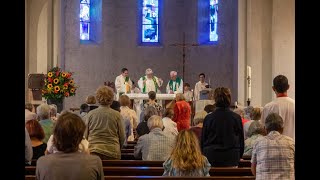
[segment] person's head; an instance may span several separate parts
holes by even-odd
[[[153,72],[151,68],[147,68],[149,69],[146,69],[145,73],[148,78],[152,78],[153,76]]]
[[[225,108],[230,106],[231,102],[231,92],[229,88],[223,87],[219,87],[214,90],[214,100],[216,104],[216,107],[225,107]]]
[[[33,112],[34,106],[30,103],[26,103],[25,105],[25,109],[30,110],[28,111]]]
[[[170,75],[171,80],[176,80],[177,76],[177,72],[176,71],[172,71],[171,70]]]
[[[80,109],[80,113],[85,112],[89,112],[90,108],[89,108],[88,104],[84,103],[85,104],[81,104]]]
[[[253,120],[260,120],[261,118],[261,108],[260,107],[257,107],[253,108],[253,109],[250,115],[250,119]]]
[[[189,130],[181,130],[177,136],[175,145],[171,153],[170,157],[172,160],[174,169],[175,168],[184,171],[190,171],[196,169],[202,168],[204,164],[204,157],[201,152],[198,138],[197,137],[193,131]]]
[[[270,113],[266,118],[265,122],[265,126],[267,133],[271,132],[272,131],[279,131],[277,132],[281,133],[283,132],[284,124],[282,117],[279,114],[275,113]]]
[[[157,115],[152,115],[147,121],[147,125],[150,131],[155,128],[158,128],[163,129],[163,123],[161,117]]]
[[[50,107],[50,116],[52,117],[56,117],[57,113],[57,106],[54,104],[49,105]]]
[[[201,81],[203,83],[205,79],[205,74],[204,73],[200,73],[199,76],[200,83]]]
[[[126,95],[121,95],[119,98],[120,106],[130,106],[131,102],[129,97]]]
[[[250,125],[248,129],[247,136],[250,137],[257,134],[265,135],[265,133],[266,135],[265,130],[262,124],[258,121],[253,121]]]
[[[49,119],[50,117],[50,106],[48,104],[42,103],[44,104],[40,104],[37,108],[37,114],[40,120]]]
[[[142,119],[145,119],[143,120],[147,122],[150,117],[154,115],[159,115],[159,114],[157,110],[154,106],[148,106],[144,111],[144,118]]]
[[[185,99],[184,94],[182,93],[177,93],[176,96],[175,100],[178,102],[179,101],[184,101]]]
[[[203,122],[205,118],[208,113],[205,111],[200,111],[196,113],[195,112],[194,120],[193,118],[194,125],[199,125],[197,124],[203,123]]]
[[[87,95],[86,102],[88,104],[96,104],[96,100],[95,96],[91,95],[89,95],[88,97]]]
[[[190,91],[190,84],[188,83],[184,83],[184,91]]]
[[[171,119],[174,117],[174,110],[171,108],[167,108],[164,113],[164,117],[167,117]]]
[[[82,141],[84,133],[86,126],[84,122],[81,118],[81,117],[73,113],[69,112],[64,112],[59,116],[53,131],[53,144],[57,149],[59,151],[66,152],[64,153],[69,153],[78,151],[80,142]]]
[[[288,80],[286,76],[282,75],[280,75],[276,76],[273,80],[273,85],[272,89],[274,90],[276,94],[281,93],[286,93],[289,88]]]
[[[35,139],[41,141],[45,138],[44,130],[43,129],[40,123],[36,120],[30,120],[26,122],[25,126],[28,132],[31,139]]]
[[[242,119],[243,117],[244,119],[245,112],[243,107],[240,107],[236,108],[232,111],[240,115]]]
[[[208,112],[206,113],[211,113],[215,111],[216,105],[214,104],[209,104],[204,107],[204,111]]]
[[[112,89],[110,87],[106,86],[101,86],[103,87],[99,87],[96,92],[96,98],[99,104],[101,105],[110,106],[112,103],[114,98],[114,94]]]
[[[121,111],[120,108],[121,105],[120,105],[119,101],[113,101],[111,105],[110,104],[110,108],[111,108],[119,112]]]
[[[152,91],[149,91],[148,94],[149,99],[151,100],[155,100],[156,98],[156,92]]]
[[[126,68],[122,68],[121,72],[122,74],[122,76],[127,77],[128,77],[128,69]]]

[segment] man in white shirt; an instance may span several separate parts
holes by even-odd
[[[288,136],[294,139],[295,141],[295,100],[294,100],[287,95],[287,91],[289,88],[288,80],[286,76],[282,75],[277,75],[273,80],[273,86],[272,88],[276,95],[276,99],[275,99],[271,102],[265,105],[263,109],[261,118],[261,122],[264,126],[266,118],[270,113],[275,113],[279,114],[282,118],[284,122],[283,136],[284,135]]]
[[[171,71],[170,74],[170,78],[171,78],[166,87],[166,93],[169,94],[183,93],[183,82],[182,78],[178,77],[177,76],[177,72],[175,71]]]
[[[117,101],[119,97],[119,96],[123,94],[129,93],[131,92],[132,82],[128,74],[128,69],[126,68],[122,68],[121,73],[120,75],[116,77],[115,81],[115,85],[117,93]]]
[[[200,91],[204,90],[208,84],[208,83],[205,82],[205,75],[204,73],[200,73],[199,76],[200,81],[196,83],[194,91],[194,98],[195,100],[199,100],[200,98]]]
[[[140,78],[138,82],[138,85],[142,93],[147,93],[151,91],[158,92],[159,92],[159,87],[161,87],[163,83],[163,81],[162,79],[157,77],[153,75],[153,73],[152,69],[148,68],[145,72],[146,75]]]

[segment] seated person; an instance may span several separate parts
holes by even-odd
[[[196,135],[199,141],[200,142],[201,142],[201,138],[203,125],[203,122],[205,118],[208,113],[205,111],[200,111],[195,114],[193,122],[194,122],[195,126],[191,127],[190,130],[194,132]]]
[[[204,107],[204,112],[205,110],[208,114],[214,112],[216,107],[216,105],[214,104],[209,104]]]
[[[89,107],[89,111],[93,110],[94,109],[98,108],[98,105],[96,105],[96,100],[95,96],[91,95],[89,95],[88,97],[87,95],[86,102],[86,103]]]
[[[49,105],[50,107],[50,119],[54,121],[58,120],[57,119],[57,106],[55,104],[51,104]]]
[[[83,117],[90,111],[89,105],[85,103],[83,104],[81,104],[80,109],[80,116]]]
[[[37,120],[29,120],[25,125],[30,137],[32,146],[33,154],[32,159],[37,159],[42,156],[45,155],[45,151],[47,147],[47,144],[43,142],[42,142],[45,136],[44,131],[40,124]]]
[[[264,128],[262,124],[258,121],[255,121],[251,123],[248,129],[248,133],[247,134],[248,138],[245,141],[244,153],[243,155],[247,156],[251,156],[253,145],[257,140],[260,137],[262,137],[266,135],[265,129]]]
[[[53,144],[59,152],[44,156],[40,157],[37,162],[36,169],[36,179],[63,179],[76,180],[80,179],[93,180],[98,180],[96,179],[104,180],[104,174],[101,159],[97,156],[92,155],[88,154],[84,154],[79,152],[79,145],[83,138],[86,126],[81,117],[73,113],[69,112],[65,112],[60,115],[58,119],[55,127],[53,133]]]
[[[198,139],[192,130],[182,130],[177,137],[175,145],[168,159],[163,163],[164,171],[163,176],[210,176],[209,172],[211,167],[211,165],[206,157],[202,155]]]
[[[174,145],[175,138],[174,136],[170,134],[166,134],[162,131],[163,127],[163,124],[160,116],[154,115],[148,119],[148,120],[147,124],[150,131],[149,134],[146,134],[140,137],[139,138],[134,148],[134,158],[139,159],[151,161],[162,161],[166,160],[169,156]]]

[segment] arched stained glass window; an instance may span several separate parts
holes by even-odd
[[[218,19],[218,0],[210,0],[210,7],[209,16],[210,20],[209,27],[210,31],[209,29],[209,40],[213,42],[214,41],[218,41],[217,25]]]
[[[142,42],[154,42],[158,43],[159,41],[159,0],[142,0]]]
[[[80,0],[80,39],[83,40],[89,40],[90,26],[90,0]]]

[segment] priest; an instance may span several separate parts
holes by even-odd
[[[129,93],[131,92],[132,82],[128,74],[128,69],[126,68],[122,68],[121,73],[120,75],[116,77],[115,81],[115,85],[117,93],[117,99],[116,97],[117,101],[120,95],[121,96],[123,94]]]
[[[162,86],[163,82],[163,80],[162,79],[157,77],[153,75],[153,72],[151,68],[147,68],[145,72],[145,76],[143,76],[139,79],[138,84],[139,87],[142,93],[147,93],[151,91],[158,93],[160,92],[159,88]]]
[[[169,94],[183,93],[183,82],[182,78],[178,77],[177,76],[177,72],[175,71],[171,71],[170,74],[170,80],[167,85],[166,88],[166,93]]]

